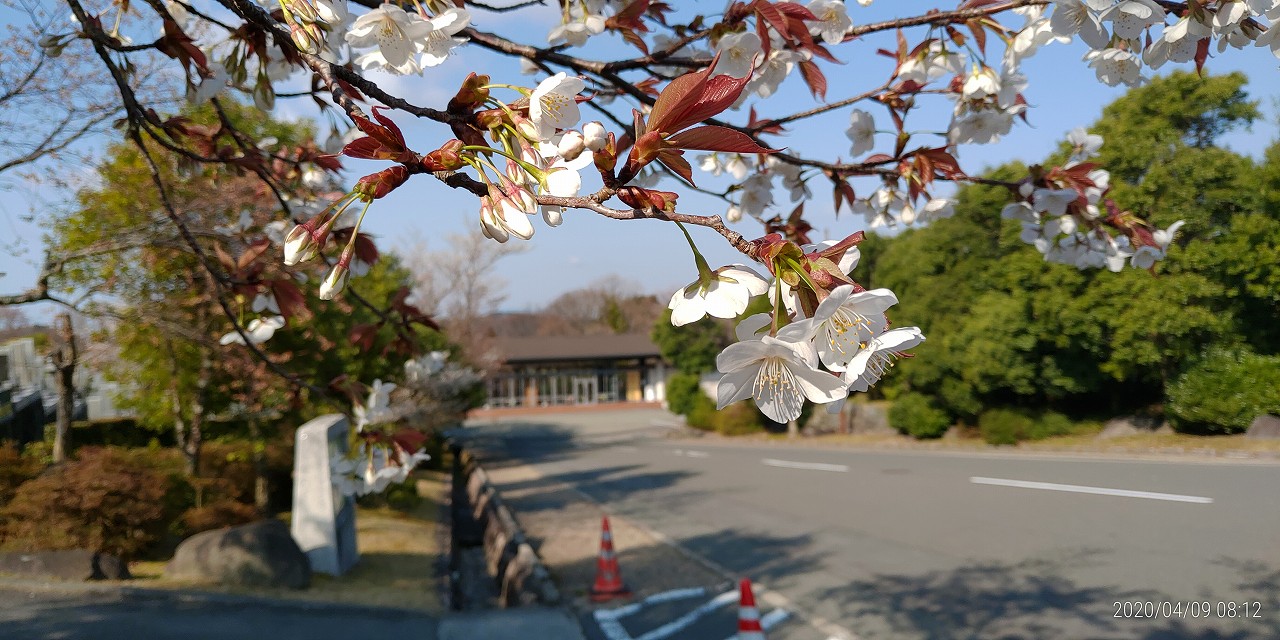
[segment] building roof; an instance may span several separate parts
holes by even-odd
[[[660,351],[647,334],[605,334],[601,335],[498,338],[498,351],[504,363],[518,363],[558,361],[623,359],[660,356]]]

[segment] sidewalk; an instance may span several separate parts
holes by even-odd
[[[586,594],[594,581],[601,538],[601,516],[609,515],[614,544],[623,581],[637,599],[675,589],[703,587],[713,589],[725,586],[728,580],[723,573],[682,552],[653,533],[623,518],[608,514],[596,503],[583,494],[563,483],[541,477],[532,467],[522,465],[500,466],[488,467],[491,480],[500,490],[505,501],[513,508],[524,531],[552,574],[569,604],[581,612],[595,607]]]

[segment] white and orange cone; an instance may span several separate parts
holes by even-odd
[[[611,531],[608,517],[604,516],[602,520],[602,534],[595,581],[589,592],[591,601],[601,602],[617,598],[630,596],[631,592],[622,582],[617,559],[614,551]]]
[[[756,604],[750,580],[745,578],[740,581],[740,606],[739,611],[737,640],[766,640],[763,631],[760,614]]]

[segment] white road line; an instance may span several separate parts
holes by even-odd
[[[835,464],[798,462],[766,458],[761,460],[762,463],[768,466],[797,469],[813,470],[833,472],[848,472],[849,468],[847,465]]]
[[[657,640],[670,636],[694,623],[699,618],[721,607],[738,600],[739,594],[737,590],[732,590],[724,593],[711,600],[692,611],[662,626],[648,632],[634,640]]]
[[[971,477],[970,482],[976,484],[1000,486],[1102,495],[1204,504],[1209,504],[1214,502],[1213,498],[1196,496],[1108,488],[1041,482],[1026,481],[983,477]]]
[[[676,589],[654,594],[639,601],[612,609],[603,609],[593,612],[594,617],[598,620],[621,618],[635,613],[645,606],[700,596],[706,594],[706,589],[702,587]]]
[[[672,451],[676,455],[694,458],[706,458],[710,457],[710,454],[702,451],[690,450],[676,449]]]

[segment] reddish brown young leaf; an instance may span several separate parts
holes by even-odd
[[[634,46],[642,52],[646,56],[650,54],[648,46],[644,39],[635,30],[629,29],[616,29],[626,41]]]
[[[1197,42],[1197,48],[1194,58],[1197,74],[1203,77],[1203,67],[1207,59],[1209,51],[1209,47],[1211,40],[1210,38],[1203,38]],[[1271,27],[1276,29],[1276,24]]]
[[[675,150],[665,150],[657,155],[657,161],[661,163],[679,177],[691,185],[695,185],[692,175],[691,167],[687,160],[684,159],[681,151]]]
[[[650,4],[649,0],[635,0],[606,20],[605,25],[607,29],[623,31],[631,30],[645,32],[649,31],[648,26],[644,24],[641,18],[648,10]],[[633,32],[633,36],[638,37]],[[645,49],[647,55],[647,45]]]
[[[974,37],[975,42],[978,46],[979,51],[985,55],[986,34],[982,20],[974,19],[965,23],[972,33]]]
[[[803,5],[791,2],[782,2],[774,5],[777,10],[784,14],[789,18],[795,18],[806,21],[818,21],[818,17],[810,10]]]
[[[735,102],[750,78],[737,78],[723,74],[710,77],[711,70],[715,65],[715,58],[706,69],[680,76],[669,83],[658,96],[648,118],[647,130],[674,133],[721,113]]]
[[[241,255],[237,263],[237,268],[243,270],[269,249],[271,246],[271,240],[267,238],[263,238],[258,241],[250,245]]]
[[[758,119],[754,106],[749,108],[749,119],[747,127],[748,129],[761,134],[782,134],[786,132],[785,128],[780,125],[776,124],[774,120],[762,120]]]
[[[304,319],[312,315],[310,310],[307,306],[304,294],[292,279],[271,280],[266,283],[275,299],[282,315],[291,320],[295,318]]]
[[[372,347],[378,331],[379,325],[368,323],[354,325],[350,330],[347,337],[350,343],[366,351]]]
[[[791,31],[787,20],[787,16],[775,5],[765,0],[755,0],[753,4],[751,5],[757,16],[759,21],[766,23],[786,39],[791,38]],[[769,43],[769,38],[762,36],[762,43]],[[768,55],[767,49],[764,54]]]
[[[809,60],[802,60],[799,65],[802,76],[814,96],[820,100],[825,101],[825,94],[827,90],[827,81],[825,76],[816,64]]]
[[[777,152],[777,150],[762,147],[745,134],[735,130],[713,125],[705,125],[686,130],[668,138],[667,143],[671,146],[678,148],[692,150],[719,151],[742,153],[764,154]]]
[[[354,243],[354,253],[356,258],[370,265],[375,264],[379,258],[379,252],[374,242],[370,236],[360,232],[356,237]]]

